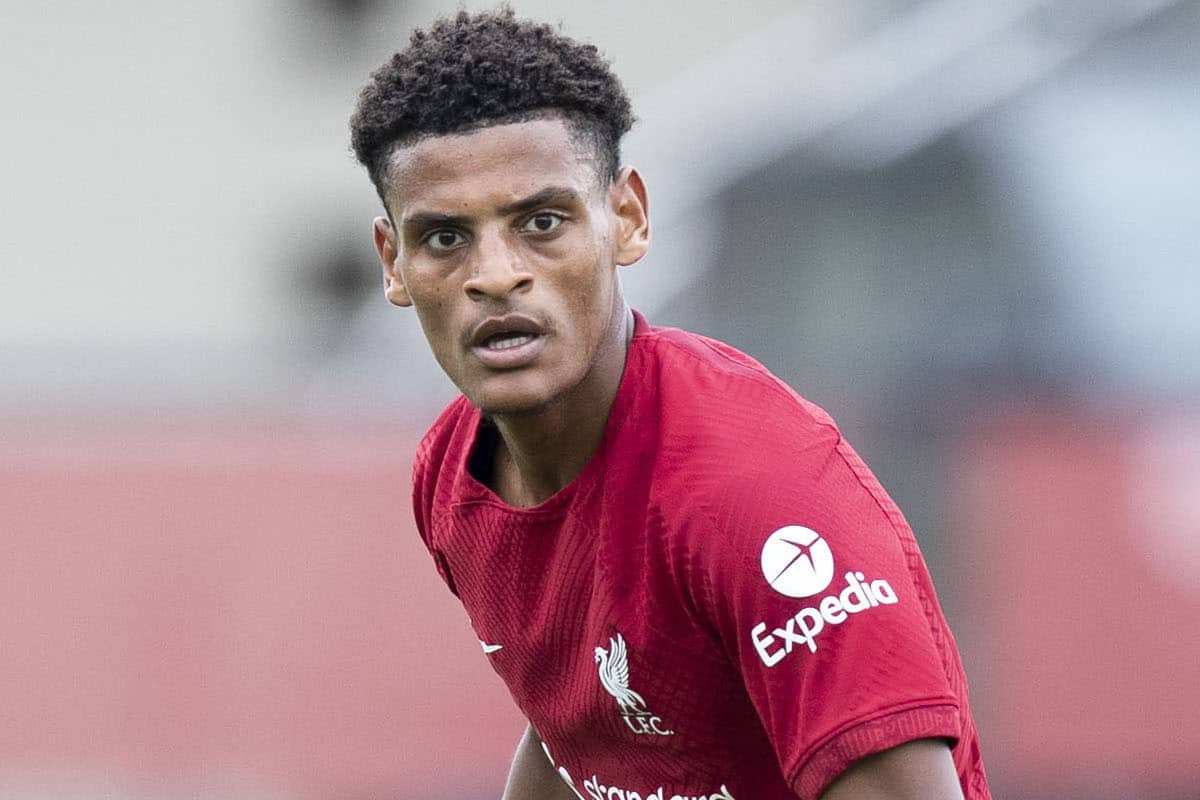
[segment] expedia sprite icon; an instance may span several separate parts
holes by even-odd
[[[764,576],[773,589],[789,597],[802,598],[814,595],[824,590],[832,580],[834,572],[834,560],[829,545],[814,531],[803,526],[791,525],[779,529],[772,533],[766,541],[761,552],[761,565]]]

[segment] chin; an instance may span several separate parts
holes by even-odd
[[[475,403],[485,417],[492,418],[500,417],[511,419],[536,416],[544,411],[549,406],[547,402],[533,403],[514,402],[510,403],[501,402],[485,404]]]
[[[519,416],[534,415],[544,411],[557,394],[543,387],[508,385],[510,386],[477,386],[471,391],[463,391],[469,401],[489,417],[502,416]]]

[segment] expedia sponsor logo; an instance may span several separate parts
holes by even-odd
[[[764,543],[760,558],[762,571],[769,585],[779,593],[795,598],[802,598],[815,595],[826,589],[834,577],[834,559],[828,543],[814,530],[799,525],[788,525],[773,532]]]
[[[598,777],[594,776],[584,781],[584,788],[587,792],[590,800],[736,800],[724,784],[715,792],[703,794],[687,794],[669,793],[664,787],[659,787],[653,791],[646,793],[606,785],[600,782]]]
[[[760,622],[751,629],[750,636],[757,652],[766,667],[773,667],[793,651],[796,645],[802,645],[814,654],[818,649],[817,638],[826,627],[840,625],[853,615],[884,605],[896,604],[899,600],[889,583],[882,579],[867,581],[863,572],[847,572],[845,576],[846,586],[839,593],[826,595],[813,606],[801,608],[797,613],[769,631],[767,622]]]

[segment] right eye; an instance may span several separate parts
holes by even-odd
[[[466,239],[462,234],[456,231],[448,229],[442,229],[431,232],[425,239],[425,245],[435,252],[443,252],[451,250],[465,243]]]

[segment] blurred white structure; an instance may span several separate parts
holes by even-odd
[[[54,414],[95,406],[129,408],[194,406],[335,408],[436,404],[452,391],[426,353],[414,319],[383,304],[368,236],[376,199],[348,152],[346,122],[358,85],[419,25],[456,3],[274,2],[195,5],[69,3],[7,8],[0,41],[5,191],[0,206],[6,232],[0,243],[0,406]],[[1200,322],[1179,303],[1198,292],[1191,193],[1200,164],[1188,142],[1197,141],[1196,59],[1159,43],[1175,29],[1193,37],[1200,28],[1194,1],[1130,0],[1108,3],[861,0],[804,4],[767,0],[738,4],[618,2],[570,7],[531,0],[516,7],[522,15],[563,20],[566,31],[599,44],[628,83],[640,119],[625,152],[649,177],[657,239],[649,260],[626,274],[634,304],[652,311],[676,303],[704,276],[730,235],[769,241],[773,231],[726,231],[721,200],[751,176],[784,163],[803,164],[795,180],[820,169],[850,175],[881,170],[955,130],[1014,206],[1043,226],[1053,253],[1037,252],[1072,341],[1132,387],[1192,392],[1200,385]],[[855,219],[841,219],[839,236],[859,236]]]

